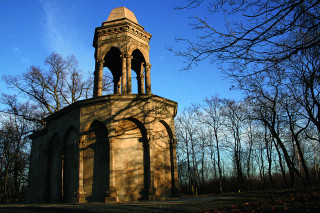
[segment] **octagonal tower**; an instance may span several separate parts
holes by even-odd
[[[177,110],[177,103],[173,101],[151,94],[150,64],[149,57],[149,42],[151,37],[138,22],[133,12],[123,7],[112,10],[107,21],[103,22],[101,27],[96,27],[93,44],[95,51],[95,73],[93,98],[76,102],[53,114],[44,119],[46,125],[43,130],[36,132],[32,135],[32,148],[27,199],[28,202],[106,202],[140,200],[166,199],[178,196],[178,185],[175,130],[174,132],[174,120]],[[114,88],[113,94],[102,96],[103,67],[108,67],[113,76]],[[136,72],[137,76],[138,94],[131,94],[132,89],[131,72]]]
[[[139,24],[133,12],[124,7],[120,7],[112,10],[106,22],[103,22],[101,27],[96,28],[94,38],[93,45],[95,48],[95,57],[96,61],[95,70],[94,97],[101,96],[102,90],[103,67],[108,67],[113,76],[114,88],[114,94],[132,94],[132,89],[131,72],[133,71],[137,74],[138,94],[151,94],[150,64],[149,59],[149,42],[152,35],[145,31],[143,27]]]

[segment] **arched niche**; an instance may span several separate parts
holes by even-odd
[[[154,182],[154,186],[157,190],[157,195],[160,199],[164,199],[170,196],[171,192],[171,172],[170,149],[170,137],[172,137],[172,132],[168,124],[164,121],[160,121],[154,123],[153,130],[153,134],[154,138],[153,143],[153,160]]]
[[[71,127],[67,130],[66,134],[64,138],[63,159],[63,198],[64,202],[74,202],[75,198],[76,198],[79,184],[79,178],[78,159],[79,161],[78,155],[79,157],[78,141],[79,137],[77,132],[75,128]]]
[[[52,137],[49,143],[49,158],[48,179],[48,187],[47,191],[48,195],[48,202],[58,202],[62,200],[62,142],[60,137],[56,132]]]
[[[86,199],[89,201],[102,202],[105,200],[106,192],[109,188],[109,179],[110,170],[109,166],[110,156],[110,151],[108,139],[108,131],[106,127],[102,122],[98,121],[94,121],[90,126],[87,137],[86,145],[83,151],[83,164],[84,162],[83,172],[84,190],[86,194]]]
[[[140,193],[143,189],[144,185],[144,153],[143,146],[141,141],[143,137],[146,137],[146,130],[142,123],[134,118],[131,118],[120,121],[116,129],[116,140],[113,145],[114,157],[114,164],[115,186],[117,194],[119,201],[125,201],[136,200],[140,197]]]
[[[146,92],[144,91],[145,85],[145,80],[144,67],[146,63],[145,57],[143,55],[139,49],[135,49],[132,53],[132,63],[131,67],[133,71],[134,71],[136,75],[132,75],[132,80],[133,84],[131,84],[136,86],[133,86],[133,90],[134,92],[134,88],[136,88],[135,91],[137,91],[138,94],[143,94]],[[133,78],[136,77],[136,79]]]
[[[122,54],[120,50],[116,47],[112,46],[105,55],[104,58],[104,67],[107,67],[112,74],[114,86],[114,94],[116,94],[120,93],[120,90],[118,88],[120,85],[120,79],[122,75],[122,57],[121,59]]]
[[[117,78],[119,79],[114,79],[111,71],[108,67],[104,67],[103,70],[103,80],[102,91],[102,95],[106,95],[114,93],[115,94],[119,94],[121,93],[121,85],[119,80],[121,79]],[[120,89],[118,89],[119,87]]]

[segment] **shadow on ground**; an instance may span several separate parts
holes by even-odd
[[[235,198],[227,197],[204,196],[202,197],[185,197],[178,200],[160,201],[127,202],[119,203],[98,203],[76,204],[0,204],[0,212],[9,212],[7,213],[16,212],[46,212],[50,213],[57,212],[62,213],[66,212],[70,213],[77,212],[194,212],[203,210],[208,209],[213,206],[214,201],[220,200],[231,199]]]

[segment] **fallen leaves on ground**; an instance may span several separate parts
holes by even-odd
[[[251,201],[246,203],[234,205],[230,207],[213,209],[203,211],[203,213],[213,213],[246,212],[250,212],[254,213],[259,212],[320,212],[320,195],[318,192],[308,193],[303,193],[296,192],[288,195],[260,202],[258,201]]]

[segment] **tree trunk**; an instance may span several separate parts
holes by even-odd
[[[218,165],[219,181],[219,193],[222,194],[223,194],[223,191],[222,176],[220,155],[219,142],[217,130],[215,130],[215,138],[216,142],[217,158]]]

